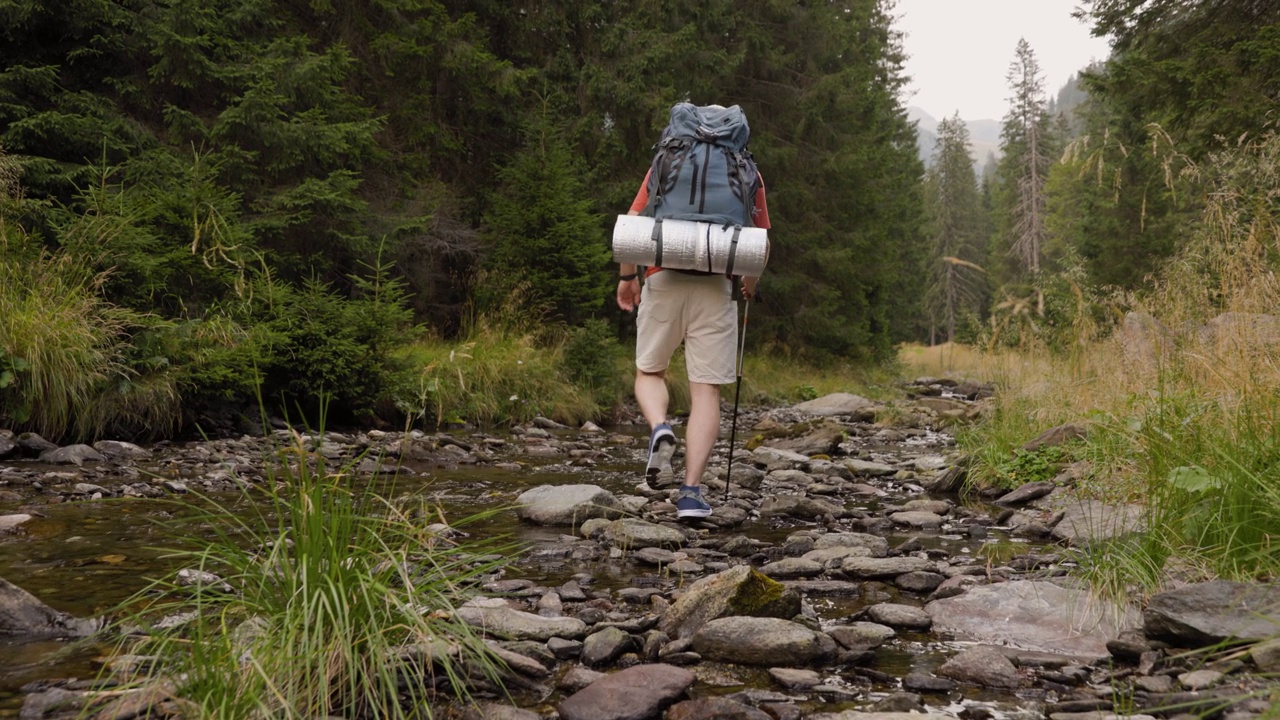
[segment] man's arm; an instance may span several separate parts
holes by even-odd
[[[620,309],[627,312],[634,311],[640,301],[640,285],[637,265],[630,263],[619,263],[619,281],[616,293],[616,301]],[[628,215],[639,215],[638,210],[629,210]]]

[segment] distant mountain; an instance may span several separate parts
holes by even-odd
[[[974,162],[975,169],[980,170],[990,153],[998,158],[1000,154],[1000,143],[1001,121],[993,119],[965,120],[970,134],[970,154]],[[908,106],[908,119],[917,121],[918,137],[918,153],[926,165],[930,165],[937,142],[937,128],[939,120],[923,109],[915,106]]]

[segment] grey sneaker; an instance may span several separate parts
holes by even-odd
[[[702,496],[700,486],[682,486],[679,492],[676,504],[678,518],[706,518],[712,514],[712,508]]]
[[[646,468],[646,477],[649,485],[656,488],[674,483],[674,475],[672,467],[672,458],[674,454],[676,443],[676,437],[670,425],[665,423],[659,425],[653,430],[650,441],[648,462]]]

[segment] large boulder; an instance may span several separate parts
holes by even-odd
[[[566,617],[546,617],[514,609],[500,598],[479,598],[468,602],[456,610],[458,618],[490,635],[511,640],[534,640],[544,642],[554,637],[577,639],[583,638],[587,631],[586,623],[576,618]]]
[[[708,621],[729,616],[753,616],[783,618],[792,618],[801,611],[800,595],[748,565],[741,565],[701,579],[691,585],[664,614],[659,627],[673,638],[690,637]]]
[[[517,498],[517,513],[520,519],[539,525],[574,525],[593,518],[618,518],[624,513],[623,505],[612,493],[596,485],[582,484],[567,485],[542,485],[526,491]]]
[[[1082,589],[1066,588],[1050,582],[1034,581],[1014,581],[971,588],[964,594],[928,603],[925,609],[932,618],[934,631],[954,634],[964,639],[1031,650],[1095,658],[1108,657],[1107,641],[1116,638],[1122,630],[1139,627],[1140,614],[1133,608],[1117,607]]]
[[[1082,545],[1140,531],[1144,528],[1143,518],[1144,510],[1140,505],[1114,505],[1091,499],[1070,500],[1061,507],[1064,515],[1052,530],[1053,539],[1075,545]]]
[[[1280,585],[1240,583],[1218,580],[1189,585],[1156,594],[1150,600],[1144,612],[1144,632],[1148,637],[1203,646],[1224,642],[1242,642],[1259,641],[1280,635]]]

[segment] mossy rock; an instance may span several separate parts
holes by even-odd
[[[700,579],[688,588],[663,616],[660,628],[674,638],[689,637],[706,623],[717,618],[733,616],[771,617],[789,619],[800,613],[801,601],[799,594],[748,565],[741,565],[711,576]]]
[[[846,437],[845,430],[840,424],[825,418],[798,423],[784,428],[768,430],[753,436],[744,446],[750,452],[762,446],[766,446],[798,452],[810,456],[817,454],[830,455]]]

